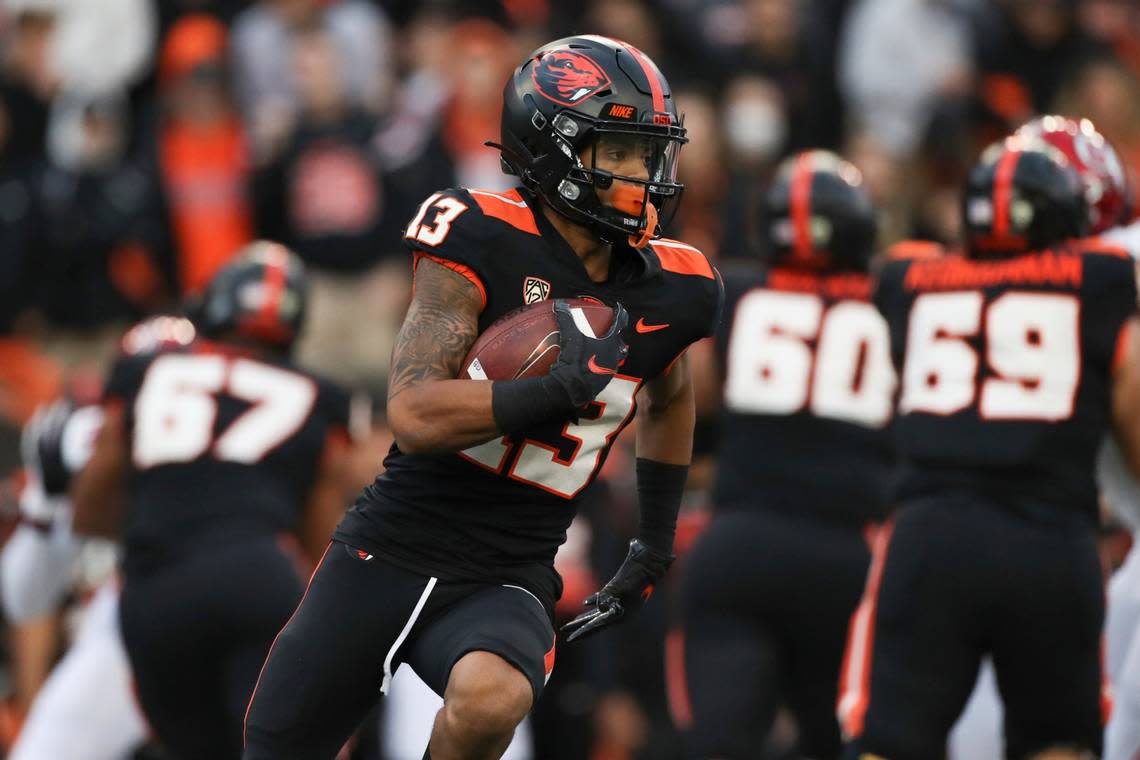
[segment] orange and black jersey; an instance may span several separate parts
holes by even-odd
[[[874,300],[890,325],[892,354],[900,379],[896,426],[902,467],[897,491],[900,499],[953,489],[986,494],[1012,506],[1033,511],[1053,507],[1096,519],[1095,454],[1109,426],[1113,367],[1120,357],[1126,320],[1136,312],[1137,291],[1132,260],[1122,252],[1096,241],[1072,241],[1053,248],[1006,259],[974,260],[959,256],[901,259],[888,262],[881,270]]]
[[[417,262],[428,256],[469,278],[483,296],[480,331],[510,311],[546,299],[585,297],[611,305],[620,301],[631,314],[625,336],[631,351],[618,373],[577,422],[553,421],[449,455],[407,455],[394,446],[385,462],[385,471],[361,496],[338,530],[337,537],[410,569],[442,578],[482,580],[520,585],[534,592],[550,608],[562,589],[552,561],[575,511],[575,505],[603,464],[613,440],[635,415],[637,390],[647,381],[665,372],[689,344],[714,332],[723,297],[720,277],[700,251],[677,241],[659,240],[640,252],[625,246],[615,249],[609,280],[592,282],[579,258],[543,215],[532,196],[521,188],[503,193],[461,189],[434,194],[425,201],[407,229],[405,239]]]
[[[348,392],[297,368],[287,361],[252,355],[223,344],[199,340],[186,347],[122,357],[114,364],[104,391],[105,403],[122,405],[131,458],[128,480],[124,567],[128,573],[145,570],[210,545],[295,530],[305,500],[313,484],[329,437],[347,436],[351,402]]]
[[[860,524],[885,517],[894,458],[890,428],[895,386],[887,325],[870,302],[871,278],[863,273],[811,274],[777,267],[761,275],[753,274],[726,277],[727,316],[717,333],[717,346],[725,380],[716,497],[717,511],[741,509],[774,510],[821,517],[842,524]]]

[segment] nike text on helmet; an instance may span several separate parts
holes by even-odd
[[[1133,204],[1133,188],[1127,172],[1115,149],[1088,119],[1073,119],[1056,115],[1047,115],[1036,118],[1019,128],[1014,135],[1025,138],[1037,138],[1055,147],[1064,155],[1081,179],[1090,215],[1090,234],[1099,234],[1112,227],[1126,222]]]
[[[257,241],[247,246],[210,281],[197,308],[195,321],[204,336],[214,337],[233,332],[275,348],[288,350],[299,333],[304,319],[307,297],[307,288],[303,264],[297,255],[281,244],[265,241]]]
[[[963,197],[962,212],[969,256],[987,258],[1010,256],[1047,247],[1067,239],[1085,237],[1090,231],[1090,217],[1082,183],[1078,174],[1061,151],[1041,139],[1014,136],[988,147],[970,173]]]
[[[559,213],[612,243],[627,239],[634,247],[643,247],[672,217],[684,188],[676,179],[678,153],[687,138],[668,84],[656,65],[641,51],[622,41],[588,34],[556,40],[534,51],[516,70],[505,86],[500,145],[505,172],[519,176],[523,183]],[[645,161],[648,179],[620,176],[596,167],[596,151],[586,151],[600,140],[625,141],[635,146]],[[613,205],[603,205],[595,190],[614,188]]]
[[[820,150],[806,150],[784,161],[779,167],[767,194],[763,211],[764,253],[770,266],[787,267],[816,271],[867,271],[873,252],[877,229],[875,212],[859,169],[832,152]]]

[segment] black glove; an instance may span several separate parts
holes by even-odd
[[[662,553],[647,546],[638,539],[632,539],[627,557],[614,576],[603,588],[585,600],[586,606],[595,608],[579,615],[562,627],[562,633],[567,636],[568,643],[585,637],[623,619],[626,614],[636,611],[651,594],[655,583],[664,575],[675,558],[672,554]]]
[[[560,385],[567,395],[571,405],[576,408],[588,404],[607,386],[628,353],[628,346],[620,336],[628,322],[628,313],[620,303],[615,305],[613,321],[608,331],[598,338],[592,338],[581,332],[574,320],[569,304],[562,298],[555,301],[554,310],[560,333],[560,355],[550,370],[549,377]]]
[[[62,495],[67,491],[72,475],[64,461],[62,447],[64,430],[76,407],[70,400],[63,398],[38,409],[23,429],[21,443],[24,465],[37,473],[42,483],[44,492],[50,496]]]
[[[492,409],[497,428],[506,433],[524,430],[537,423],[556,418],[577,420],[578,410],[590,402],[605,388],[628,353],[628,347],[619,335],[628,323],[628,314],[620,303],[615,306],[613,322],[606,334],[599,338],[592,338],[582,333],[575,322],[569,305],[564,299],[555,300],[554,309],[559,330],[560,354],[548,374],[537,377],[495,382],[492,387]]]

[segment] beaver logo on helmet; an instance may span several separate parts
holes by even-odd
[[[572,106],[582,102],[611,84],[610,78],[593,60],[582,54],[565,50],[544,53],[538,60],[532,71],[533,82],[541,95],[557,103],[568,106]]]

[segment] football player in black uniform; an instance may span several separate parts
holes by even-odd
[[[1006,755],[1018,759],[1048,751],[1099,752],[1102,740],[1101,632],[1105,599],[1094,533],[1098,518],[1094,463],[1101,438],[1112,428],[1134,468],[1140,453],[1140,371],[1133,262],[1125,253],[1095,240],[1083,242],[1091,218],[1076,174],[1058,150],[1029,139],[1012,138],[989,149],[971,173],[962,203],[968,255],[891,261],[881,271],[874,298],[891,328],[892,353],[901,380],[895,425],[901,459],[895,520],[876,540],[864,599],[852,620],[838,707],[846,734],[854,738],[849,755],[921,760],[943,756],[947,733],[969,696],[982,655],[991,654],[1005,708]]]
[[[842,748],[834,706],[848,620],[860,600],[870,556],[864,532],[884,519],[893,452],[889,429],[895,384],[886,323],[870,302],[871,280],[868,270],[876,235],[874,211],[857,169],[831,152],[807,151],[787,160],[777,172],[763,208],[767,270],[761,277],[726,278],[728,314],[717,337],[725,378],[715,517],[687,560],[683,594],[684,670],[692,719],[689,753],[694,758],[756,758],[781,704],[788,706],[798,725],[798,753],[806,758],[836,758]]]
[[[638,606],[670,564],[675,521],[691,455],[694,405],[684,351],[689,344],[712,333],[722,301],[720,278],[701,252],[685,244],[654,237],[682,190],[675,177],[678,150],[686,139],[669,87],[659,70],[640,50],[606,37],[580,36],[549,43],[528,56],[505,85],[501,149],[505,169],[521,178],[521,186],[506,193],[459,189],[431,194],[408,226],[405,241],[415,257],[414,297],[394,351],[387,415],[396,439],[381,476],[364,491],[339,527],[297,613],[279,636],[261,675],[246,724],[246,758],[330,758],[386,687],[398,664],[408,662],[443,699],[425,758],[498,758],[543,687],[554,661],[553,607],[562,587],[552,562],[581,497],[602,465],[614,437],[633,419],[642,387],[637,439],[641,528],[621,569],[590,601],[592,609],[570,624],[571,640],[621,620]],[[476,335],[509,311],[551,298],[560,327],[560,356],[548,376],[492,382],[456,376]],[[585,332],[562,299],[587,297],[615,307],[615,324],[601,337]]]
[[[123,357],[113,365],[104,392],[105,419],[93,453],[74,487],[76,531],[124,537],[123,586],[120,607],[122,632],[142,707],[159,740],[176,759],[240,757],[242,719],[260,667],[273,638],[300,600],[304,583],[298,573],[299,547],[294,535],[323,538],[343,513],[345,459],[350,402],[347,392],[297,369],[287,358],[304,316],[305,286],[301,260],[279,244],[255,242],[215,276],[207,288],[196,321],[201,337],[187,346]]]

